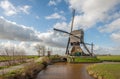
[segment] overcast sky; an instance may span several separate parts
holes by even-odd
[[[19,47],[23,47],[30,52],[30,51],[34,51],[32,47],[37,42],[41,43],[47,46],[62,48],[66,47],[66,44],[68,39],[67,35],[59,34],[61,33],[56,33],[53,29],[54,27],[60,29],[67,31],[71,30],[70,29],[71,19],[72,13],[72,9],[75,9],[76,11],[75,19],[73,28],[75,29],[73,30],[80,29],[84,29],[85,35],[85,42],[92,43],[92,41],[95,45],[94,48],[94,52],[100,54],[109,54],[107,53],[114,54],[120,54],[120,0],[0,0],[0,45],[7,45],[12,43],[13,44],[18,45],[18,46],[22,44],[23,45]],[[63,50],[65,49],[60,49]]]

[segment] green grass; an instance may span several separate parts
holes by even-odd
[[[114,55],[112,56],[97,56],[97,58],[103,61],[115,61],[113,62],[117,61],[115,62],[119,61],[120,63],[120,55]]]
[[[11,77],[21,73],[23,72],[23,69],[22,68],[18,70],[14,70],[3,75],[2,77],[6,77],[6,78],[11,76]]]
[[[8,68],[8,66],[0,66],[0,69]]]
[[[51,55],[49,58],[52,60],[56,60],[62,58],[58,55]]]
[[[0,62],[4,61],[13,60],[13,57],[11,56],[0,56]],[[23,59],[27,59],[25,58],[29,59],[33,58],[37,59],[38,57],[39,56],[34,56],[30,55],[32,56],[22,56]],[[15,56],[14,59],[17,60],[21,60],[21,56]]]
[[[39,73],[44,67],[43,63],[42,65],[41,62],[32,62],[26,65],[22,68],[15,70],[13,70],[2,75],[0,75],[0,79],[34,79],[35,75],[37,75],[37,73]]]
[[[71,62],[76,63],[89,63],[98,62],[102,62],[100,60],[95,57],[75,57],[73,61]]]
[[[100,60],[96,58],[75,58],[75,62],[99,62]]]
[[[23,62],[15,63],[8,65],[4,66],[0,66],[0,70],[3,69],[8,68],[12,66],[14,66],[19,65],[27,62],[24,61]],[[11,60],[12,60],[12,57],[8,56],[1,56],[0,58],[0,62]],[[36,59],[40,57],[36,56],[24,56],[23,59],[31,59],[32,58],[36,60]],[[14,60],[21,60],[21,57],[20,56],[16,56],[15,55]]]
[[[118,64],[97,64],[88,66],[88,69],[87,67],[88,72],[92,72],[92,75],[95,74],[98,76],[100,76],[104,79],[119,79],[120,77],[120,63]]]
[[[0,66],[0,70],[3,69],[8,68],[14,66],[16,66],[27,62],[22,62],[20,63],[16,63],[9,66]]]
[[[0,56],[0,61],[4,61],[11,60],[11,57],[7,56]]]

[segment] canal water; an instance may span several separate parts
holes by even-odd
[[[41,71],[38,75],[36,79],[95,79],[90,76],[88,74],[85,68],[88,64],[77,64],[63,63],[57,63],[53,65],[49,65],[46,69]]]

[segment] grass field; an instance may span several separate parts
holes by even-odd
[[[34,78],[37,74],[38,73],[46,66],[44,65],[40,62],[33,62],[35,61],[31,62],[28,64],[24,65],[24,67],[19,68],[15,70],[12,70],[12,69],[8,72],[1,74],[0,75],[0,79],[34,79]]]
[[[112,61],[116,62],[119,61],[120,63],[120,55],[113,55],[111,56],[97,56],[97,58],[103,61]]]
[[[118,64],[96,64],[88,66],[87,71],[88,69],[89,74],[97,78],[99,77],[101,79],[120,79],[120,63],[116,63]]]
[[[24,59],[27,58],[27,59],[34,58],[38,58],[38,56],[19,56],[14,56],[14,60],[18,60],[22,58],[21,57]],[[0,56],[0,62],[3,61],[13,60],[13,57],[11,56]]]
[[[89,63],[102,62],[100,60],[95,57],[73,57],[75,58],[69,57],[68,60],[68,62],[77,63]]]
[[[75,57],[75,62],[100,62],[100,60],[96,58],[92,57],[94,58],[86,58],[88,57],[84,58],[77,57],[76,59]]]
[[[84,56],[76,57],[71,58],[73,57],[68,57],[68,58],[69,63],[72,59],[72,62],[78,63],[79,62],[89,62],[87,63],[92,62],[100,62],[104,61],[115,62],[120,62],[120,55],[112,55],[110,56],[104,56],[90,57]],[[74,61],[73,62],[73,60],[74,60]]]

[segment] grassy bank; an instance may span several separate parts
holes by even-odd
[[[32,60],[30,59],[34,59],[35,60],[39,58],[38,56],[21,56],[23,57],[19,56],[14,56],[14,58],[11,56],[0,56],[0,62],[5,63],[1,65],[0,66],[0,70],[6,68],[7,68],[18,65],[29,62],[30,61]]]
[[[0,75],[0,79],[35,79],[36,75],[44,68],[47,66],[49,59],[48,61],[48,57],[41,57],[37,59],[28,63],[24,64],[22,68],[21,66],[21,70],[20,68],[14,70],[10,70],[9,72],[4,73]]]
[[[68,60],[68,62],[77,63],[91,63],[102,62],[100,60],[95,57],[69,57]]]
[[[9,61],[14,60],[12,59],[17,60],[26,59],[37,58],[39,57],[37,56],[31,56],[33,55],[29,56],[31,55],[25,56],[13,56],[15,57],[11,56],[7,56],[3,55],[4,56],[0,56],[0,62]]]
[[[97,58],[103,61],[111,61],[116,62],[120,62],[120,55],[114,55],[110,56],[97,56]]]
[[[116,63],[118,64],[96,64],[88,66],[88,68],[87,69],[89,74],[98,79],[119,79],[120,77],[120,73],[119,75],[120,71],[120,63]]]
[[[24,68],[19,69],[9,72],[5,74],[0,75],[0,79],[34,79],[34,78],[37,74],[39,72],[45,67],[45,65],[39,62],[32,62],[24,66]]]

